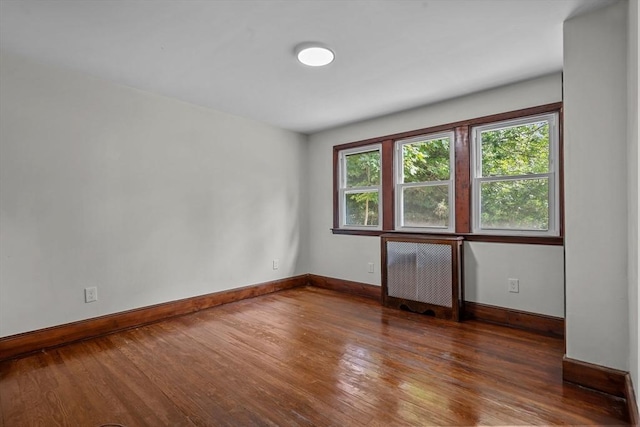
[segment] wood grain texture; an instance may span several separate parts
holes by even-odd
[[[395,197],[394,174],[394,141],[390,140],[386,140],[382,142],[382,160],[382,195],[382,209],[383,213],[382,218],[382,228],[387,230],[395,228]]]
[[[463,293],[462,268],[461,269],[463,239],[459,237],[450,237],[438,235],[411,235],[385,234],[381,237],[381,261],[382,305],[398,309],[407,309],[413,312],[422,313],[432,313],[435,317],[457,321],[461,321],[461,309]],[[426,244],[447,246],[450,254],[451,268],[451,280],[449,292],[451,299],[451,306],[445,306],[429,303],[423,300],[419,301],[392,296],[389,291],[389,269],[388,244],[391,242],[422,243]],[[428,286],[429,278],[423,278],[422,284]]]
[[[564,238],[560,236],[508,236],[462,233],[438,233],[445,237],[463,237],[465,241],[473,241],[497,243],[522,244],[561,246],[564,244]],[[347,229],[333,228],[331,230],[333,234],[342,235],[353,235],[380,236],[384,234],[394,234],[404,235],[409,234],[402,231],[388,230],[365,230]],[[412,233],[415,235],[420,233]]]
[[[455,225],[455,229],[456,233],[471,233],[471,207],[470,144],[470,126],[460,126],[455,128]]]
[[[457,234],[463,237],[467,241],[474,241],[496,243],[530,244],[537,245],[541,245],[560,246],[564,245],[564,238],[560,236],[507,236],[479,234]]]
[[[627,404],[628,411],[630,424],[637,427],[640,422],[640,415],[638,409],[636,397],[632,381],[630,374],[625,374],[625,397]]]
[[[565,356],[563,358],[563,380],[619,397],[626,398],[625,388],[626,384],[625,376],[628,375],[626,372],[597,365],[569,358]]]
[[[393,146],[395,141],[412,137],[446,131],[454,131],[455,169],[455,231],[457,236],[469,236],[467,240],[490,242],[528,244],[563,245],[563,225],[564,217],[563,202],[564,190],[562,156],[563,139],[562,128],[562,103],[559,102],[450,123],[337,145],[333,147],[333,224],[332,233],[337,234],[377,236],[395,231],[395,223],[392,219],[395,214],[394,203],[394,180],[393,173],[394,153]],[[471,217],[471,144],[470,139],[471,127],[507,120],[555,112],[559,114],[560,146],[559,194],[560,208],[560,236],[504,236],[472,234]],[[339,151],[374,144],[382,144],[382,191],[383,219],[382,230],[369,230],[339,229],[338,183],[337,176],[339,167],[338,162]]]
[[[339,206],[339,191],[340,179],[338,175],[340,167],[339,166],[339,155],[340,149],[334,146],[332,159],[333,165],[333,225],[333,229],[340,229]]]
[[[434,126],[387,135],[342,144],[334,146],[334,150],[342,150],[374,144],[380,143],[386,140],[396,140],[409,138],[426,134],[435,133],[452,130],[458,127],[469,126],[477,126],[489,123],[542,114],[561,111],[563,106],[563,102],[557,102],[548,104],[511,111],[464,120]]]
[[[309,274],[308,282],[310,286],[342,292],[348,294],[360,296],[372,299],[377,301],[381,301],[381,287],[360,282],[351,281],[313,274]]]
[[[562,340],[482,322],[454,323],[382,307],[374,300],[312,287],[301,287],[227,304],[195,313],[0,363],[0,421],[5,426],[97,426],[113,422],[128,426],[333,426],[524,425],[621,425],[628,422],[624,400],[598,393],[562,381]]]
[[[0,361],[48,348],[54,347],[102,335],[159,321],[172,317],[190,313],[227,303],[295,287],[306,285],[308,278],[306,274],[290,278],[189,298],[155,305],[80,321],[11,336],[0,338]]]
[[[526,312],[467,301],[464,304],[465,316],[469,319],[473,319],[491,322],[507,326],[530,330],[560,337],[564,337],[565,325],[564,319],[556,317],[533,313]]]

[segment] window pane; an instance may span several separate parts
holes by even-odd
[[[448,185],[437,185],[435,186],[413,187],[403,188],[403,225],[407,227],[449,227],[449,189]]]
[[[351,193],[345,195],[345,210],[346,216],[345,221],[345,225],[376,226],[379,224],[378,206],[378,200],[379,196],[377,191],[373,192]]]
[[[481,132],[482,168],[482,176],[523,175],[531,173],[547,173],[549,169],[549,125],[547,121],[538,122]]]
[[[549,230],[549,208],[548,204],[549,190],[549,183],[547,178],[531,179],[485,182],[481,183],[481,228],[531,230]]]
[[[376,186],[380,184],[380,150],[346,155],[346,188],[361,187]]]
[[[403,145],[403,161],[404,183],[424,182],[445,180],[449,180],[450,176],[450,138],[442,138],[412,143]]]

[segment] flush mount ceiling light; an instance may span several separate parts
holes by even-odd
[[[295,49],[295,53],[298,61],[307,66],[318,67],[324,66],[329,64],[334,60],[335,56],[333,51],[320,43],[310,42],[298,44]]]

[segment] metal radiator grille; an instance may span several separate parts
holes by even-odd
[[[424,243],[400,242],[388,241],[387,246],[387,287],[389,296],[422,302],[447,307],[452,307],[452,260],[451,247],[447,245]]]

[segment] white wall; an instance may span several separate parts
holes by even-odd
[[[628,101],[627,105],[628,113],[628,217],[628,246],[629,294],[630,372],[636,393],[636,397],[640,402],[639,361],[638,363],[639,337],[638,312],[639,303],[638,286],[638,273],[639,255],[638,251],[639,227],[640,222],[638,192],[640,187],[638,169],[640,163],[638,145],[639,125],[638,116],[639,112],[638,83],[639,58],[638,51],[639,46],[638,39],[638,24],[640,13],[637,0],[629,1],[628,24]]]
[[[509,244],[500,244],[480,242],[466,242],[464,248],[465,300],[502,307],[514,308],[519,310],[564,318],[564,249],[560,246]],[[519,293],[507,292],[508,278],[519,278]]]
[[[101,81],[90,77],[28,62],[9,54],[2,54],[0,62],[0,295],[0,337],[147,305],[308,273],[305,246],[301,247],[307,214],[305,166],[307,146],[306,137],[274,127]],[[97,285],[99,301],[84,304],[83,288]],[[280,259],[280,270],[271,269],[274,257]]]
[[[568,357],[596,364],[625,370],[629,369],[629,350],[627,218],[627,111],[626,22],[627,2],[618,2],[613,6],[571,19],[564,26],[565,187],[566,313],[566,344]]]
[[[371,120],[353,124],[311,135],[309,148],[310,210],[310,273],[380,285],[380,239],[376,237],[333,235],[330,230],[332,226],[332,149],[334,145],[514,110],[561,101],[562,97],[562,81],[560,73],[537,79]],[[473,264],[467,263],[465,274],[467,300],[562,317],[564,313],[562,247],[473,243],[465,245],[465,257],[477,261]],[[509,277],[521,278],[521,294],[508,294],[506,281]],[[375,263],[375,274],[366,272],[369,261]],[[508,258],[509,266],[504,265]]]

